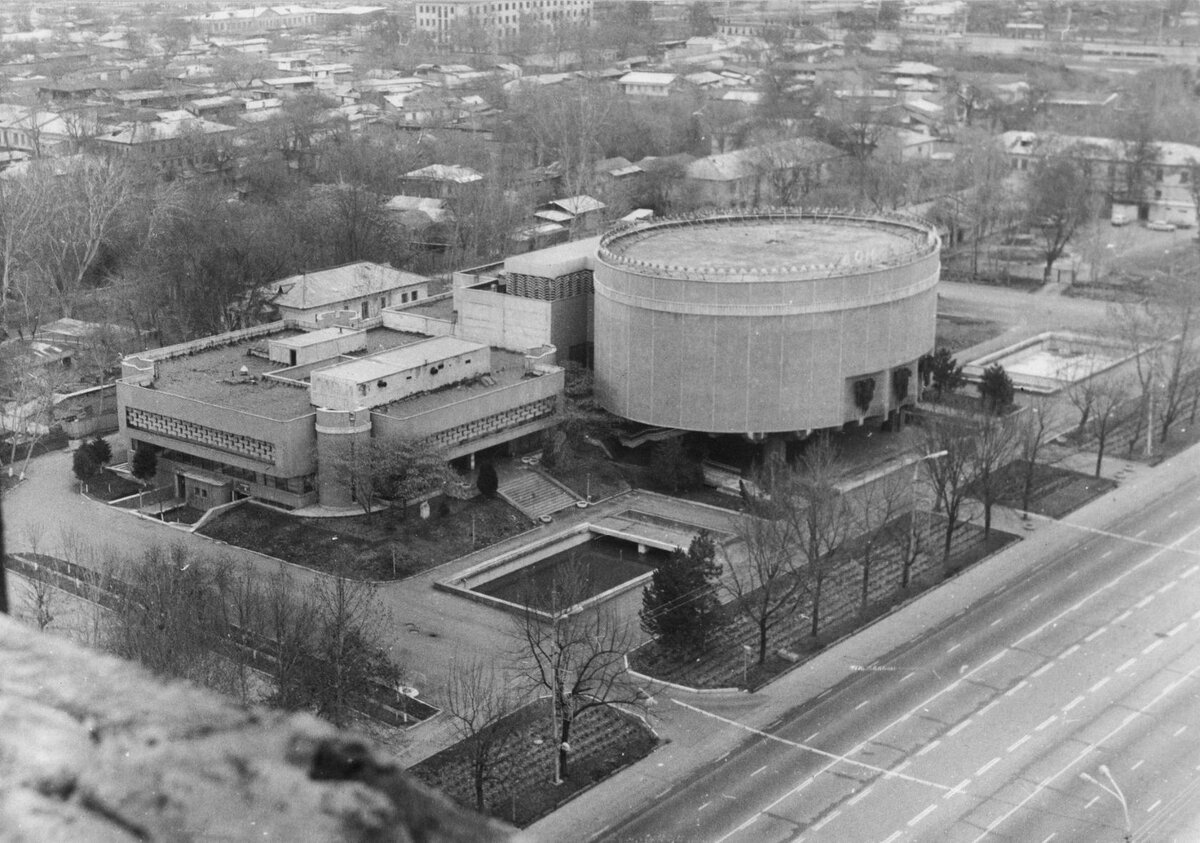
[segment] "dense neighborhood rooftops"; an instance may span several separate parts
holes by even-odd
[[[482,180],[482,174],[472,168],[460,165],[433,164],[404,174],[404,178],[437,181],[451,182],[459,184],[464,184]]]

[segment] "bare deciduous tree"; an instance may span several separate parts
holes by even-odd
[[[512,731],[504,728],[505,720],[516,708],[514,696],[508,687],[508,678],[499,674],[493,664],[477,657],[466,659],[455,657],[451,662],[445,690],[446,713],[450,716],[452,731],[468,753],[475,796],[475,809],[482,812],[485,807],[485,787],[493,778],[493,767],[496,760],[496,751]]]

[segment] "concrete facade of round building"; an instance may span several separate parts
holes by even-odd
[[[619,416],[650,425],[716,433],[801,433],[887,413],[911,399],[917,387],[916,361],[934,347],[940,239],[932,226],[917,218],[850,212],[785,210],[720,213],[702,217],[642,222],[613,231],[601,239],[595,266],[595,389],[601,405]]]

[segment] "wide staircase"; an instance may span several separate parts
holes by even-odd
[[[521,469],[505,473],[500,479],[499,494],[532,519],[537,520],[558,511],[575,505],[580,498],[531,467],[522,467]]]

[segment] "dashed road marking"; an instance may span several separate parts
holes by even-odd
[[[1053,832],[1045,838],[1041,843],[1050,843],[1057,834],[1057,832]]]
[[[811,827],[811,831],[818,831],[830,822],[838,817],[841,813],[840,809],[839,809],[832,812]]]
[[[977,716],[981,716],[987,712],[999,703],[999,699],[994,699],[977,712]]]
[[[1039,677],[1048,671],[1053,667],[1053,662],[1048,662],[1030,674],[1029,678],[1037,678]]]
[[[941,743],[940,738],[926,745],[914,755],[920,757],[936,748]]]
[[[1023,736],[1007,748],[1006,752],[1010,753],[1016,750],[1025,743],[1030,740],[1030,736],[1028,735]]]
[[[902,831],[896,831],[881,843],[893,843],[897,840],[902,836]]]
[[[1169,637],[1173,637],[1185,628],[1188,623],[1185,621],[1178,624],[1165,634]]]
[[[1036,727],[1035,726],[1035,731],[1041,731],[1048,727],[1056,721],[1057,721],[1058,717],[1057,715],[1052,715],[1045,720]]]
[[[1043,593],[1038,593],[1029,598],[1028,602],[1031,603],[1035,602],[1043,596]]]
[[[1090,688],[1088,690],[1089,693],[1094,693],[1097,691],[1110,681],[1111,677],[1104,677],[1098,681]]]
[[[1113,551],[1110,549],[1111,550],[1107,550],[1098,558],[1102,559],[1106,558],[1111,555]]]
[[[846,801],[848,805],[854,805],[863,799],[873,790],[873,786],[864,789]]]
[[[752,778],[753,777],[761,773],[767,769],[767,765],[763,765],[763,766],[759,768],[750,774]]]
[[[1134,538],[1140,538],[1145,535],[1148,531],[1148,529],[1142,529],[1142,530],[1135,534]]]
[[[1176,737],[1183,733],[1187,728],[1186,724],[1174,732],[1172,736]]]
[[[805,738],[805,742],[807,743],[811,741],[820,734],[820,729]]]
[[[1084,701],[1085,697],[1081,695],[1075,698],[1061,709],[1064,713],[1068,712],[1079,704]]]
[[[968,778],[963,780],[956,785],[948,792],[944,795],[943,799],[948,799],[963,792],[966,786],[972,781]]]
[[[855,710],[859,710],[866,706],[867,705],[869,701],[865,700],[856,705],[854,709]]]
[[[1166,583],[1157,590],[1155,594],[1162,594],[1167,592],[1175,588],[1178,584],[1178,580],[1173,580]]]
[[[1180,579],[1185,579],[1191,576],[1200,571],[1200,565],[1193,565],[1180,574]]]
[[[930,805],[907,822],[908,827],[913,827],[919,823],[933,812],[937,807],[936,803]]]
[[[1066,579],[1068,580],[1073,578],[1079,574],[1079,570],[1077,568],[1067,575]]]
[[[1147,812],[1152,812],[1163,802],[1160,798],[1146,808]]]
[[[1001,757],[995,757],[986,763],[976,771],[975,776],[980,777],[1001,761]]]
[[[1131,658],[1116,668],[1114,672],[1120,673],[1132,666],[1136,663],[1136,658]]]
[[[1114,623],[1118,623],[1122,622],[1128,618],[1132,614],[1132,610],[1127,610],[1113,620]]]
[[[1078,651],[1080,649],[1080,645],[1074,644],[1062,653],[1060,655],[1058,658],[1061,659],[1066,658]]]
[[[1130,768],[1131,771],[1134,771],[1144,764],[1144,759],[1141,759],[1132,765]]]
[[[1168,520],[1169,519],[1176,518],[1179,513],[1178,509],[1177,511],[1173,511],[1166,516]]]
[[[961,722],[947,732],[947,736],[954,736],[964,729],[971,723],[971,719],[969,718]]]
[[[1163,644],[1163,639],[1156,639],[1141,650],[1142,654],[1147,654],[1151,652],[1156,649]]]
[[[902,677],[899,681],[903,682],[915,675],[915,672],[909,672],[909,673]]]
[[[1018,684],[1014,686],[1005,692],[1005,696],[1010,696],[1019,690],[1028,685],[1028,682],[1025,680],[1021,680]]]
[[[1084,642],[1089,643],[1094,640],[1101,635],[1106,631],[1107,627],[1103,626],[1094,631],[1084,638]]]
[[[702,811],[711,804],[711,800],[710,802],[706,802],[699,806],[698,811]]]
[[[993,627],[999,624],[1003,621],[1003,617],[996,619],[989,624],[989,627]]]
[[[1134,609],[1139,609],[1143,608],[1147,605],[1154,599],[1154,595],[1151,594],[1146,596],[1138,602],[1134,604]]]
[[[1099,796],[1093,796],[1084,806],[1085,810],[1090,807],[1099,800]]]

